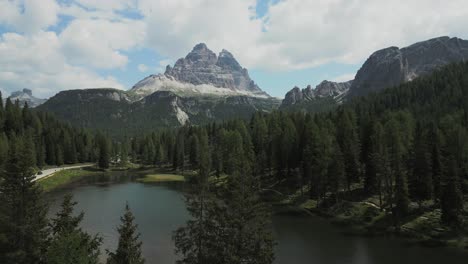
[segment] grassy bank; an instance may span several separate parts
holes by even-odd
[[[67,184],[69,184],[77,181],[84,177],[97,175],[102,174],[102,171],[85,168],[79,168],[73,169],[62,170],[55,173],[45,178],[38,180],[39,185],[43,188],[43,190],[47,192]]]
[[[138,182],[147,183],[167,182],[181,182],[185,181],[185,177],[181,175],[173,174],[148,174],[141,178],[138,178],[137,180]]]

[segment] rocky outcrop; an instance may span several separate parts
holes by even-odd
[[[173,67],[168,65],[164,74],[151,75],[136,84],[136,85],[129,91],[142,97],[146,96],[157,91],[171,91],[182,96],[191,96],[199,94],[208,94],[229,96],[236,95],[243,95],[257,97],[269,97],[268,94],[261,90],[250,77],[247,70],[240,65],[231,53],[226,50],[222,50],[218,56],[208,48],[203,42],[194,47],[192,51],[184,58],[178,59]]]
[[[49,100],[64,100],[62,101],[76,100],[80,102],[87,102],[103,100],[108,100],[118,102],[127,102],[127,103],[131,101],[125,91],[120,90],[112,88],[97,88],[95,89],[84,89],[66,90],[60,92]]]
[[[46,99],[44,99],[38,98],[33,96],[32,91],[32,90],[25,88],[21,91],[12,92],[10,96],[8,98],[13,102],[17,101],[18,100],[20,105],[22,106],[26,103],[27,103],[29,107],[36,107],[40,105],[46,101]]]
[[[309,84],[306,88],[302,89],[296,86],[285,95],[285,98],[282,103],[282,107],[294,105],[303,102],[312,101],[318,98],[332,97],[338,101],[341,101],[341,99],[348,91],[353,81],[343,82],[333,82],[325,80],[323,81],[313,89]]]
[[[468,59],[468,41],[457,38],[441,37],[417,43],[405,48],[391,47],[377,51],[370,56],[358,72],[348,94],[349,97],[356,96],[362,96],[372,92],[379,91],[385,88],[396,86],[404,82],[410,81],[420,76],[424,76],[445,65],[456,62],[464,61]]]

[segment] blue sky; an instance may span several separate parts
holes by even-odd
[[[39,97],[50,97],[60,90],[71,89],[107,87],[127,89],[148,75],[163,72],[166,65],[171,64],[188,53],[196,43],[205,42],[216,54],[224,48],[232,52],[241,64],[248,69],[252,79],[264,90],[274,96],[281,97],[294,86],[304,87],[309,84],[314,86],[324,80],[346,81],[352,79],[359,68],[372,52],[390,46],[405,46],[415,42],[444,35],[468,38],[468,33],[463,26],[468,24],[468,4],[463,0],[454,0],[449,3],[442,3],[436,0],[398,0],[392,1],[350,0],[223,0],[107,0],[103,1],[85,0],[0,0],[0,91],[7,93],[26,87],[32,89]],[[414,12],[418,12],[418,19],[414,19]]]

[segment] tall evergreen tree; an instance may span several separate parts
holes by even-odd
[[[428,146],[428,141],[423,133],[423,129],[419,123],[416,129],[416,134],[414,146],[413,151],[413,161],[412,165],[413,171],[412,176],[410,181],[409,179],[409,188],[411,196],[420,203],[424,200],[428,200],[432,198],[433,192],[432,172],[431,161],[431,153]]]
[[[98,145],[99,143],[99,157],[98,164],[99,168],[107,169],[110,165],[110,150],[109,143],[105,136],[101,135],[98,139],[99,140]]]
[[[217,208],[217,205],[214,199],[214,195],[210,191],[209,175],[210,169],[210,155],[209,151],[208,138],[205,131],[202,131],[200,141],[200,147],[198,150],[199,161],[198,174],[193,180],[188,193],[186,195],[186,203],[187,209],[193,218],[188,221],[185,226],[177,229],[174,235],[174,239],[177,253],[181,254],[182,258],[176,263],[200,263],[217,263],[218,258],[216,250],[219,239],[215,236],[217,226],[213,216]]]
[[[251,172],[252,166],[245,157],[240,134],[235,133],[232,139],[237,147],[231,151],[231,159],[233,171],[228,180],[227,187],[222,197],[225,204],[225,208],[220,215],[220,224],[225,233],[220,236],[219,244],[222,249],[219,253],[221,263],[234,263],[269,264],[273,262],[274,258],[274,242],[270,228],[270,217],[268,207],[261,201],[259,196],[256,182]]]
[[[341,110],[338,123],[338,133],[337,137],[343,154],[345,166],[346,175],[348,191],[349,189],[350,191],[351,183],[359,181],[360,176],[359,149],[360,149],[359,142],[355,120],[352,112],[348,110]]]
[[[452,156],[447,165],[446,172],[443,179],[443,183],[441,187],[441,205],[442,213],[441,218],[442,222],[450,226],[459,227],[461,223],[461,213],[463,209],[463,198],[461,190],[460,185],[458,174],[458,169],[455,161]]]
[[[397,120],[392,118],[386,125],[387,137],[387,145],[389,161],[389,167],[390,175],[395,183],[395,188],[393,201],[390,202],[395,204],[393,212],[398,225],[399,221],[408,213],[409,200],[407,180],[407,175],[404,166],[404,149],[402,143],[401,136]]]
[[[11,263],[20,264],[42,263],[44,259],[44,249],[46,245],[47,231],[47,222],[46,218],[47,208],[42,198],[42,194],[39,186],[33,181],[34,177],[34,171],[35,159],[32,146],[33,144],[31,138],[15,138],[13,135],[10,145],[8,159],[0,184],[0,233],[3,238],[0,242],[0,262],[7,264]]]
[[[142,264],[146,262],[142,256],[141,248],[142,244],[139,240],[140,235],[137,230],[137,226],[134,222],[134,217],[127,203],[125,208],[125,212],[121,220],[121,224],[118,228],[119,237],[118,246],[115,252],[109,252],[109,256],[107,260],[107,264]]]
[[[81,264],[98,264],[100,251],[99,248],[102,242],[102,238],[97,235],[93,237],[80,229],[79,225],[84,217],[84,212],[74,216],[74,207],[77,203],[72,201],[72,195],[66,195],[61,206],[61,209],[51,221],[50,225],[51,235],[46,257],[46,263],[51,264],[62,264],[66,263]]]

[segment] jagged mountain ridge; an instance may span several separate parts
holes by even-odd
[[[396,86],[402,83],[414,80],[415,78],[429,74],[445,65],[456,62],[466,61],[468,58],[468,41],[459,38],[439,37],[416,43],[405,48],[391,47],[374,52],[366,61],[357,73],[347,97],[362,96],[372,92],[380,91],[385,88]]]
[[[177,60],[173,67],[167,66],[164,74],[151,75],[145,78],[133,86],[129,92],[134,94],[141,98],[157,91],[170,91],[182,96],[186,95],[190,96],[199,95],[233,96],[242,95],[268,98],[270,96],[259,88],[250,77],[247,70],[241,66],[231,53],[223,49],[218,56],[203,43],[196,45],[190,53],[185,58],[181,58]]]
[[[404,83],[429,74],[445,65],[456,62],[465,61],[468,59],[468,41],[459,38],[439,37],[416,43],[404,48],[390,47],[374,52],[366,61],[358,71],[354,80],[343,83],[337,83],[324,81],[314,89],[309,86],[302,90],[296,87],[287,92],[281,106],[284,109],[292,108],[297,111],[299,103],[306,108],[316,109],[316,107],[304,104],[315,104],[321,98],[330,98],[334,100],[327,100],[334,104],[342,102],[356,96],[362,96]],[[321,100],[318,104],[323,104],[323,100]],[[320,86],[325,83],[325,87]]]
[[[331,97],[339,101],[348,91],[351,86],[352,81],[344,82],[333,82],[325,80],[318,85],[313,89],[309,84],[306,88],[302,89],[296,86],[285,95],[285,98],[282,103],[282,106],[288,106],[304,102],[305,101],[312,101],[319,98]]]
[[[19,103],[22,107],[25,103],[27,103],[29,107],[36,107],[44,103],[47,99],[43,99],[33,96],[32,91],[33,90],[25,88],[21,91],[18,91],[12,92],[10,96],[8,97],[12,102],[19,101]]]

